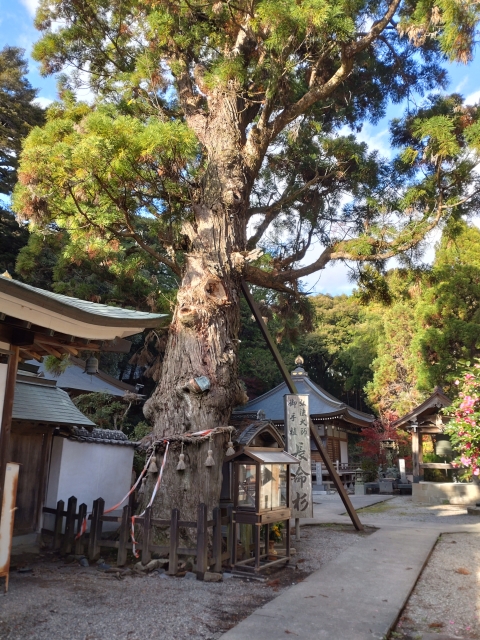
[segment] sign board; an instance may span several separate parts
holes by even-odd
[[[399,473],[400,471],[401,481],[402,483],[406,483],[407,481],[405,465],[405,459],[400,458],[399,460],[398,458]]]
[[[287,451],[301,461],[299,465],[291,465],[291,518],[313,518],[311,459],[309,418],[309,395],[286,394],[284,398],[285,406],[285,434]]]

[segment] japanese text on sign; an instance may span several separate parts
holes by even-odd
[[[310,443],[308,395],[297,395],[289,394],[284,396],[285,400],[285,432],[287,451],[298,459],[301,463],[291,466],[291,492],[292,518],[313,518],[312,484],[311,471],[311,456]]]

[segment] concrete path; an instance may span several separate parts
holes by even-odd
[[[276,640],[289,637],[305,640],[383,640],[394,626],[414,587],[441,533],[453,531],[480,531],[479,518],[472,518],[472,523],[449,525],[448,518],[438,518],[438,522],[417,522],[400,518],[384,519],[381,523],[364,513],[361,517],[362,522],[380,528],[342,553],[335,559],[256,611],[220,638],[224,640]],[[340,499],[335,496],[318,496],[322,503],[314,508],[314,519],[303,522],[307,524],[331,522],[350,523]],[[353,496],[352,502],[357,509],[390,498],[387,496]]]

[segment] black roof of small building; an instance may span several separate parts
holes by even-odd
[[[446,395],[441,387],[437,386],[429,397],[422,403],[406,414],[395,421],[392,426],[406,429],[413,428],[414,424],[418,424],[432,416],[436,415],[441,408],[451,405],[451,399]],[[447,421],[447,417],[445,417],[445,421]]]

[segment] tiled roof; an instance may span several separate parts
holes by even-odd
[[[311,416],[319,416],[323,415],[330,416],[338,414],[344,416],[346,420],[367,425],[374,421],[374,416],[357,410],[340,401],[309,379],[308,375],[302,367],[298,367],[291,373],[299,395],[309,395],[309,412]],[[284,421],[284,401],[283,396],[289,393],[287,385],[283,383],[273,389],[243,406],[236,409],[236,413],[253,412],[263,411],[267,420]]]
[[[88,431],[87,429],[79,427],[73,427],[71,436],[68,439],[84,442],[103,444],[127,446],[135,447],[137,444],[129,440],[123,432],[115,430],[94,428],[93,431]]]
[[[67,393],[58,387],[42,384],[36,384],[32,382],[17,381],[15,387],[12,419],[17,420],[57,424],[83,426],[91,428],[95,426],[73,403]]]
[[[127,390],[135,393],[135,388],[130,385],[125,385],[105,374],[91,375],[84,373],[84,368],[76,364],[79,360],[76,359],[57,377],[46,371],[44,362],[38,363],[34,361],[27,361],[27,364],[35,364],[38,368],[38,373],[43,374],[44,379],[55,379],[58,387],[65,389],[73,389],[82,391],[85,393],[107,393],[116,396],[123,396]],[[111,378],[111,382],[101,377]]]
[[[78,320],[92,324],[104,324],[108,326],[138,326],[139,328],[156,327],[165,314],[156,314],[100,304],[82,300],[76,298],[54,293],[25,284],[18,281],[0,276],[0,292],[10,295],[25,301]]]

